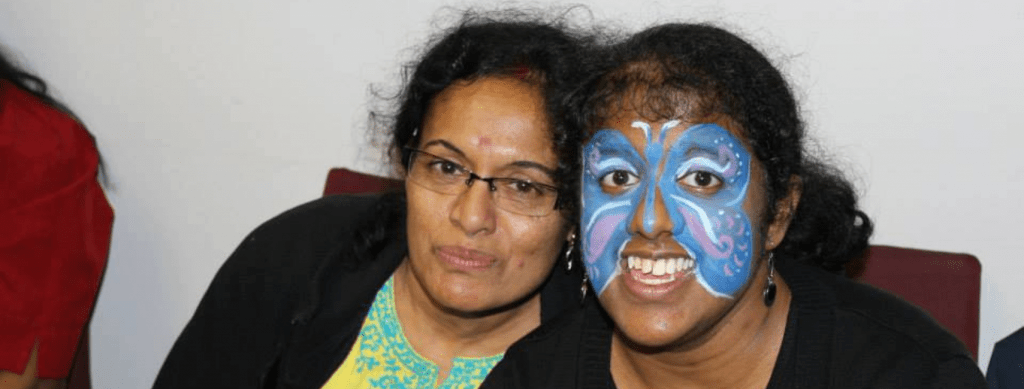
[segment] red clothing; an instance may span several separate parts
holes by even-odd
[[[5,81],[0,81],[0,346],[0,370],[23,373],[33,344],[38,343],[38,375],[42,378],[62,378],[68,375],[77,344],[93,307],[109,250],[113,213],[97,180],[98,154],[93,140],[83,126],[67,115],[43,103],[30,94]]]

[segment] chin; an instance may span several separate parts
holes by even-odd
[[[619,321],[622,325],[617,326],[617,334],[633,349],[644,352],[658,352],[686,342],[688,330],[681,328],[680,323],[651,318],[646,318],[641,315],[631,315],[632,319],[626,322]]]
[[[639,351],[653,353],[670,349],[685,348],[700,343],[709,333],[715,321],[714,316],[708,317],[703,314],[714,313],[691,309],[696,306],[708,307],[709,302],[698,299],[684,299],[680,301],[649,303],[639,303],[616,294],[624,291],[610,287],[601,299],[602,304],[615,323],[617,334],[632,348]]]

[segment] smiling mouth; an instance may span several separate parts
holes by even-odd
[[[625,256],[624,265],[627,272],[634,280],[643,284],[651,286],[656,286],[672,282],[692,274],[695,267],[695,260],[691,257],[686,255],[674,257],[658,258],[647,258],[633,255]]]

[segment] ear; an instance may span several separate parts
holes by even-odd
[[[802,194],[802,181],[799,176],[793,175],[789,179],[788,193],[777,201],[775,205],[775,214],[773,220],[769,226],[765,237],[764,250],[769,251],[774,250],[782,241],[794,216]]]
[[[568,228],[566,235],[566,242],[570,244],[574,244],[576,239],[577,239],[577,232],[576,234],[577,226],[573,225]]]

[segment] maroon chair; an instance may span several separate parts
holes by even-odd
[[[918,306],[930,314],[935,320],[960,339],[977,360],[979,332],[980,275],[981,267],[977,258],[968,254],[959,254],[886,246],[871,246],[863,257],[848,264],[847,273],[850,277],[890,292]]]
[[[357,172],[343,168],[334,168],[329,171],[323,193],[324,196],[339,194],[371,193],[382,192],[392,190],[399,190],[403,185],[403,181]]]

